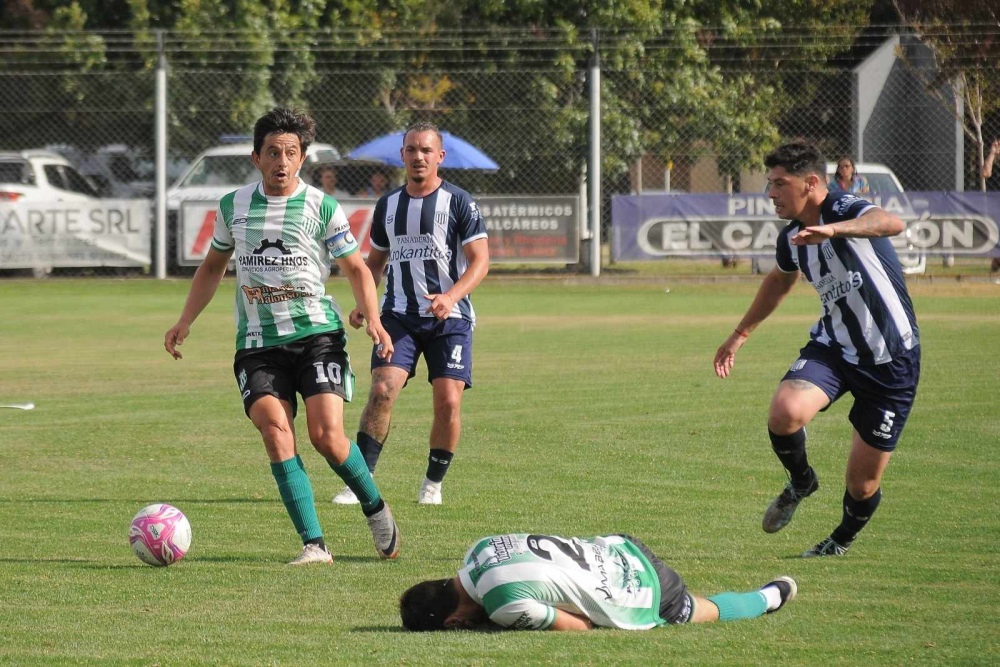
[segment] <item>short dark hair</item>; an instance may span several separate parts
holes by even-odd
[[[459,600],[454,579],[427,580],[411,587],[400,597],[400,611],[403,627],[408,630],[417,632],[441,630],[445,628],[445,620],[454,613],[458,606]]]
[[[788,143],[778,147],[765,157],[764,164],[767,168],[783,167],[790,175],[803,176],[810,173],[815,173],[825,180],[826,174],[826,159],[815,146],[803,143]]]
[[[293,109],[277,107],[270,110],[256,121],[254,128],[254,152],[259,155],[266,137],[271,134],[276,133],[282,134],[286,133],[295,134],[299,139],[301,151],[305,152],[315,139],[316,129],[316,124],[313,118],[306,114]]]
[[[435,124],[425,121],[420,121],[410,124],[405,130],[403,139],[404,143],[407,135],[411,132],[433,132],[437,137],[440,145],[443,149],[443,137],[440,130]]]

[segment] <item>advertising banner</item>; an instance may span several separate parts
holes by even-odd
[[[579,261],[579,198],[574,196],[521,195],[512,196],[490,195],[476,198],[484,218],[489,237],[491,262],[524,263],[550,263],[571,264]],[[188,201],[182,202],[179,219],[178,265],[187,266],[198,265],[206,254],[212,238],[217,201]],[[363,255],[367,256],[370,246],[370,232],[376,200],[368,198],[342,198],[338,200],[344,208],[354,235],[359,241]]]
[[[51,267],[116,267],[147,266],[151,264],[151,214],[149,200],[96,200],[92,202],[0,203],[0,269]]]
[[[206,255],[212,239],[218,202],[189,200],[182,202],[179,214],[179,241],[177,245],[178,257],[178,264],[182,266],[197,266]],[[368,198],[341,198],[337,200],[344,209],[350,223],[352,233],[359,242],[363,256],[367,256],[370,246],[369,235],[376,199]]]
[[[765,195],[690,194],[686,195],[660,195],[615,196],[612,203],[612,256],[614,260],[644,260],[662,257],[733,256],[774,256],[777,236],[787,223],[775,216],[773,204]],[[873,198],[873,202],[898,215],[907,225],[906,231],[891,240],[898,250],[928,254],[981,255],[995,253],[1000,237],[1000,192],[909,192]]]
[[[487,227],[491,263],[548,263],[571,264],[579,261],[579,232],[580,200],[577,196],[517,195],[490,195],[476,197]]]

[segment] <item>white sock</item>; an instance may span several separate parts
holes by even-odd
[[[768,585],[761,589],[760,592],[765,598],[767,605],[767,610],[770,611],[778,608],[781,603],[781,593],[777,586],[773,585]]]

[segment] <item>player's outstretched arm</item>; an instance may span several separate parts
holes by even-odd
[[[378,310],[376,286],[370,270],[361,257],[360,253],[356,252],[336,260],[339,267],[349,281],[361,318],[367,323],[366,332],[376,346],[378,356],[386,360],[390,359],[393,352],[393,344],[391,338],[382,326]],[[351,317],[355,318],[353,311]]]
[[[717,350],[714,361],[714,369],[718,377],[725,379],[730,374],[734,366],[736,353],[743,345],[753,330],[772,313],[794,286],[799,276],[799,272],[785,272],[775,267],[764,279],[751,305],[735,329]]]
[[[813,245],[821,243],[826,239],[839,237],[873,238],[894,236],[900,233],[905,229],[905,225],[899,217],[880,208],[872,208],[857,218],[832,224],[810,227],[806,227],[791,237],[791,243],[796,246]]]
[[[177,323],[166,332],[164,339],[164,348],[175,359],[181,359],[182,355],[178,348],[190,333],[190,327],[204,309],[211,301],[226,271],[232,251],[222,252],[210,247],[206,256],[194,275],[187,299]]]

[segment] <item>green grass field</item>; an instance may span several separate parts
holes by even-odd
[[[34,401],[35,411],[0,410],[0,665],[269,665],[372,664],[990,665],[1000,663],[1000,559],[996,542],[1000,536],[1000,287],[987,283],[917,281],[911,288],[923,334],[923,374],[916,408],[883,482],[884,500],[878,513],[846,558],[807,560],[796,557],[838,523],[849,434],[846,399],[810,425],[810,455],[824,485],[783,532],[768,536],[760,530],[761,513],[786,479],[766,440],[766,411],[774,385],[794,358],[819,310],[815,293],[801,285],[741,351],[733,378],[718,381],[710,368],[715,349],[740,318],[757,283],[693,284],[661,278],[632,285],[490,278],[475,294],[481,321],[476,335],[475,388],[465,396],[463,439],[440,507],[419,507],[414,500],[424,470],[431,410],[429,387],[421,374],[401,396],[377,480],[403,531],[403,553],[395,563],[378,561],[359,510],[330,504],[341,483],[306,442],[300,448],[315,487],[321,522],[336,559],[333,567],[287,568],[300,546],[278,497],[258,435],[243,415],[232,372],[232,281],[226,281],[175,362],[162,349],[162,333],[175,321],[187,290],[187,281],[113,280],[0,280],[0,403]],[[737,623],[665,628],[643,633],[603,630],[584,634],[459,632],[418,635],[401,632],[396,605],[400,592],[416,581],[453,575],[467,547],[480,535],[526,530],[561,535],[635,533],[684,576],[693,593],[752,589],[783,573],[797,578],[800,597],[779,614]],[[125,535],[133,513],[150,502],[174,503],[189,516],[195,537],[188,558],[167,570],[145,566],[132,555]],[[353,434],[369,385],[367,343],[356,333],[350,343],[359,393],[345,413]],[[348,294],[342,279],[331,286],[343,304]]]

